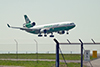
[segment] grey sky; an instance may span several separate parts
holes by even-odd
[[[18,26],[22,27],[22,26],[25,21],[23,15],[26,14],[28,15],[31,21],[35,21],[37,26],[38,25],[52,23],[58,22],[69,21],[73,21],[76,25],[76,27],[70,31],[68,32],[70,33],[69,35],[63,34],[65,35],[60,35],[56,33],[54,33],[55,37],[56,38],[61,42],[66,42],[66,39],[70,39],[73,42],[78,42],[79,37],[80,38],[86,42],[91,42],[90,39],[93,38],[97,41],[100,42],[100,36],[99,38],[100,32],[100,0],[0,0],[0,23],[1,21],[0,28],[1,28],[0,33],[0,44],[4,44],[7,43],[11,44],[15,44],[16,43],[12,40],[14,39],[18,40],[20,44],[23,43],[30,43],[35,45],[34,39],[35,39],[39,42],[40,50],[41,51],[54,51],[55,49],[55,43],[53,42],[53,38],[49,38],[49,34],[47,38],[41,37],[43,38],[38,38],[37,35],[31,34],[24,31],[17,30],[13,29],[9,29],[6,25],[8,23],[13,26]],[[4,45],[0,45],[1,52],[2,51],[12,51],[16,49],[11,49],[15,47],[16,46],[9,45],[8,44],[9,48]],[[20,51],[24,51],[27,50],[27,52],[30,48],[30,51],[32,50],[31,45],[30,46],[24,45],[25,46],[21,45],[19,47]],[[97,45],[94,49],[98,48],[100,50]],[[42,46],[40,45],[44,44],[47,46]],[[62,49],[65,49],[67,52],[66,48],[63,47]],[[24,48],[24,49],[22,48],[23,46]],[[77,48],[76,46],[75,49]],[[34,50],[35,52],[35,47]],[[30,47],[28,48],[26,47]]]

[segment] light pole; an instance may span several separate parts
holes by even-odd
[[[18,41],[17,43],[16,39],[13,40],[16,42],[16,56],[17,54],[16,58],[18,59]]]
[[[37,58],[37,64],[38,62],[38,43],[34,38],[34,40],[36,43],[36,53],[37,55],[36,54]]]

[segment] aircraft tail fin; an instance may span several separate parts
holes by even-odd
[[[27,23],[31,23],[31,22],[28,17],[29,16],[25,15],[24,16],[26,23],[27,25]]]

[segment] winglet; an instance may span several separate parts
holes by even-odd
[[[10,25],[8,24],[7,25],[10,29]]]

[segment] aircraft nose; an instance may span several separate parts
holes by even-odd
[[[73,22],[73,28],[76,26]]]
[[[71,26],[74,27],[76,26],[75,23],[70,23]]]
[[[77,25],[73,24],[74,27]]]

